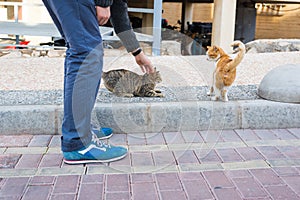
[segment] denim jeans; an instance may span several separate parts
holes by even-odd
[[[66,56],[64,66],[64,113],[62,125],[62,135],[61,139],[62,145],[62,151],[68,152],[80,149],[89,144],[91,140],[91,115],[95,102],[101,78],[103,63],[103,52],[102,41],[96,16],[94,0],[43,0],[44,3],[56,26],[65,40],[67,45]]]

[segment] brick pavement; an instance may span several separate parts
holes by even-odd
[[[166,133],[116,134],[108,141],[116,145],[126,145],[129,149],[129,155],[122,160],[106,164],[92,164],[71,166],[63,163],[60,148],[60,139],[58,135],[34,135],[0,136],[0,200],[20,199],[25,200],[62,199],[66,200],[71,199],[150,199],[180,199],[218,199],[222,200],[249,199],[300,199],[300,128],[293,129],[248,130],[195,131]]]

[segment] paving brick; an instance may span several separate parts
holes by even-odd
[[[177,173],[157,173],[159,174],[155,174],[156,180],[157,180],[158,188],[160,191],[169,190],[180,190],[184,189],[182,187],[179,179]]]
[[[181,133],[179,132],[164,132],[163,135],[167,144],[180,144],[185,142]]]
[[[162,165],[169,165],[177,163],[175,162],[175,158],[172,152],[170,151],[157,151],[152,153],[155,165],[159,166]]]
[[[236,151],[241,155],[243,159],[247,161],[250,160],[257,160],[264,159],[264,157],[253,147],[240,147],[242,148],[237,148]]]
[[[203,179],[204,178],[197,180],[186,180],[182,181],[182,184],[186,193],[188,199],[195,199],[199,200],[209,199],[215,199],[212,194],[209,188]]]
[[[0,135],[0,147],[23,147],[28,146],[33,136],[31,135],[10,135],[8,136],[4,135]]]
[[[131,179],[131,183],[134,184],[139,183],[150,182],[154,182],[153,174],[151,173],[134,173],[136,174],[132,174],[130,175]]]
[[[38,185],[40,186],[29,186],[26,191],[23,197],[22,196],[22,200],[37,200],[48,199],[52,190],[52,186],[46,185],[42,186]]]
[[[76,196],[78,195],[76,194],[53,194],[55,195],[51,195],[50,200],[77,200]]]
[[[102,174],[97,174],[93,175],[82,175],[81,180],[81,181],[83,184],[88,183],[103,183],[104,181],[104,175]]]
[[[184,181],[192,180],[196,180],[203,179],[202,174],[201,176],[200,172],[183,172],[178,174],[181,181],[182,180],[186,180]]]
[[[255,198],[264,198],[268,196],[266,192],[263,190],[262,186],[257,183],[254,179],[255,178],[235,178],[231,179],[233,180],[237,188],[241,193],[243,198]]]
[[[217,154],[216,150],[212,149],[199,149],[201,150],[196,150],[194,151],[200,161],[200,163],[221,163],[222,161],[218,154]]]
[[[233,130],[223,130],[221,134],[221,138],[226,142],[242,142],[242,140],[237,133]]]
[[[42,156],[41,154],[33,154],[31,155],[26,154],[22,155],[15,167],[16,168],[37,168],[41,160]]]
[[[146,141],[147,144],[150,145],[162,145],[166,144],[165,140],[162,133],[145,133]]]
[[[265,129],[257,129],[253,130],[257,136],[263,140],[275,140],[279,139],[271,130]]]
[[[258,179],[260,183],[264,186],[275,185],[280,185],[284,184],[283,182],[278,176],[272,169],[251,169],[250,171],[256,179]]]
[[[157,200],[159,199],[157,191],[155,185],[155,183],[145,182],[143,183],[132,184],[132,196],[134,200],[147,200],[145,199]]]
[[[113,167],[116,166],[131,166],[131,155],[129,152],[128,155],[124,158],[120,160],[109,163],[109,166]]]
[[[62,154],[45,154],[42,159],[40,163],[39,167],[60,167],[62,164],[63,157]]]
[[[125,174],[110,174],[106,176],[106,191],[109,192],[126,192],[130,191],[129,186],[129,175]]]
[[[216,195],[217,199],[224,200],[240,200],[238,199],[242,200],[242,199],[238,191],[234,188],[217,188],[213,190]]]
[[[272,129],[271,131],[275,134],[276,134],[279,139],[286,140],[296,139],[298,138],[286,129]]]
[[[23,195],[27,185],[29,181],[29,178],[27,177],[19,177],[17,178],[8,178],[4,184],[1,188],[0,193],[0,197],[19,197],[19,198]]]
[[[294,159],[300,159],[300,147],[290,146],[278,146],[277,149],[279,149],[280,152],[284,154],[287,158]]]
[[[281,177],[293,191],[295,191],[298,196],[300,196],[300,176],[287,176],[285,177]]]
[[[48,146],[51,147],[61,147],[61,135],[54,135],[51,139],[51,140]]]
[[[300,128],[293,128],[289,129],[286,129],[290,132],[299,139],[300,139]]]
[[[128,145],[146,145],[146,141],[145,134],[141,133],[140,134],[136,133],[137,134],[129,134],[127,135],[127,139]]]
[[[0,169],[3,168],[14,168],[21,156],[22,155],[13,154],[10,154],[6,155],[0,155]]]
[[[154,165],[151,153],[149,152],[134,152],[132,153],[131,154],[132,166],[149,166]]]
[[[177,164],[188,163],[194,163],[199,164],[199,161],[193,150],[187,150],[183,151],[174,151],[174,155],[177,161]]]
[[[275,173],[277,173],[280,177],[285,176],[299,176],[300,174],[299,170],[298,172],[297,169],[294,167],[275,167],[271,168],[273,169]]]
[[[106,193],[105,195],[105,199],[108,200],[129,200],[131,196],[129,192],[116,192],[112,193]]]
[[[228,170],[230,171],[226,171],[226,175],[230,178],[232,179],[233,178],[243,178],[252,177],[252,176],[249,172],[248,170]]]
[[[186,200],[187,198],[184,191],[161,191],[160,194],[162,200],[168,200],[175,199]]]
[[[261,139],[252,131],[254,130],[248,129],[236,129],[235,132],[241,137],[243,141],[250,141],[257,140]]]
[[[201,136],[198,131],[182,131],[181,134],[182,132],[182,136],[186,144],[187,143],[200,143],[204,142],[203,138]]]
[[[234,162],[243,161],[242,157],[237,153],[235,149],[218,149],[217,152],[220,156],[223,162]]]
[[[285,185],[282,185],[278,186],[270,186],[265,188],[270,194],[273,199],[280,200],[295,200],[299,200],[300,198],[297,194],[288,187]]]
[[[81,184],[78,194],[78,200],[84,200],[88,199],[95,200],[99,199],[99,200],[103,199],[104,194],[103,185],[104,184],[98,183],[95,183],[91,184]]]
[[[35,176],[31,178],[30,183],[31,186],[46,185],[54,185],[54,183],[56,179],[56,177],[54,176]]]
[[[223,130],[209,130],[205,131],[200,131],[200,135],[201,135],[205,142],[210,143],[214,143],[212,144],[219,142],[224,142],[223,138],[221,137],[222,131]]]
[[[53,194],[62,194],[71,193],[76,194],[77,192],[79,181],[80,176],[76,175],[69,175],[65,176],[58,176],[56,182],[54,186]]]
[[[223,171],[206,171],[208,172],[203,172],[203,174],[204,176],[211,188],[220,187],[224,188],[226,187],[231,188],[229,187],[234,187],[233,183],[230,181],[224,173]]]
[[[262,146],[260,147],[256,147],[257,150],[267,159],[282,159],[286,157],[281,153],[279,151],[276,147],[268,146]]]
[[[113,137],[112,136],[109,140],[109,144],[110,143],[114,145],[127,145],[127,141],[126,134],[114,134]]]
[[[52,137],[52,135],[34,135],[29,144],[28,145],[28,146],[33,147],[33,146],[38,147],[44,147],[48,146],[50,141]]]

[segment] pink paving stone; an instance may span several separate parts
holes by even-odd
[[[265,129],[255,129],[257,130],[253,130],[258,137],[264,140],[275,140],[279,139],[271,130]]]
[[[256,147],[257,150],[267,159],[277,159],[286,158],[276,147],[268,146],[259,146],[261,147]]]
[[[252,160],[261,160],[265,158],[254,148],[252,147],[240,147],[242,148],[237,148],[236,151],[241,155],[243,159],[247,161]]]
[[[236,129],[235,132],[243,139],[241,140],[247,141],[260,140],[260,138],[252,131],[254,130],[248,129]]]
[[[221,135],[222,139],[226,142],[239,142],[243,141],[241,139],[234,130],[223,130]]]
[[[129,152],[126,157],[120,160],[119,160],[109,163],[109,166],[131,166],[131,155]]]
[[[130,191],[129,188],[129,175],[125,174],[110,174],[106,176],[106,191],[109,192],[126,192]]]
[[[135,174],[130,174],[131,178],[131,182],[132,184],[139,183],[150,182],[154,182],[153,175],[154,174],[148,173],[137,173]]]
[[[300,196],[300,176],[287,176],[285,177],[281,177],[294,192],[296,192],[297,195]]]
[[[219,200],[242,200],[242,199],[238,191],[234,188],[223,188],[219,189],[215,189],[214,192]]]
[[[30,181],[30,185],[53,185],[55,181],[56,177],[52,176],[36,176],[32,177]]]
[[[146,141],[145,134],[141,133],[139,134],[128,134],[127,137],[128,145],[146,145]]]
[[[41,154],[26,154],[22,155],[15,167],[16,168],[37,168],[41,160],[42,156]]]
[[[186,180],[182,181],[182,184],[187,195],[188,199],[202,200],[207,199],[215,199],[212,194],[209,188],[203,179],[199,179],[201,180]]]
[[[283,185],[284,183],[272,169],[252,169],[250,171],[257,180],[264,186],[271,185]]]
[[[159,199],[156,188],[154,183],[146,182],[142,183],[132,184],[132,194],[133,200],[157,200]]]
[[[48,146],[51,147],[60,147],[61,145],[61,135],[54,135],[51,140]]]
[[[230,181],[224,173],[223,171],[205,171],[207,172],[203,172],[203,174],[204,176],[211,188],[220,187],[225,188],[225,187],[229,188],[234,187],[233,183]]]
[[[212,149],[206,150],[208,149],[199,149],[201,150],[196,150],[194,151],[200,161],[200,163],[221,163],[222,161],[218,154],[217,155],[216,150]]]
[[[39,167],[60,167],[62,164],[63,157],[62,154],[45,154],[42,159],[40,163]]]
[[[285,176],[299,176],[300,174],[299,170],[298,172],[297,169],[294,167],[275,167],[271,168],[273,169],[275,173],[277,173],[280,177]]]
[[[51,196],[50,199],[51,200],[75,200],[77,195],[78,194],[55,194]]]
[[[294,146],[279,146],[276,148],[278,148],[280,152],[284,154],[287,158],[294,159],[300,159],[300,147],[296,146],[298,147]]]
[[[162,133],[145,133],[146,141],[147,144],[150,145],[162,145],[166,144],[165,140]]]
[[[20,198],[23,194],[25,190],[28,183],[29,179],[28,177],[20,177],[16,178],[8,178],[4,184],[1,188],[0,193],[0,197],[16,197],[16,196]]]
[[[218,149],[217,152],[220,156],[223,162],[238,162],[243,161],[242,157],[237,153],[235,149]]]
[[[295,136],[290,132],[286,129],[274,129],[270,130],[275,134],[278,136],[277,137],[283,140],[297,139],[297,137]]]
[[[52,135],[34,135],[29,144],[28,145],[28,146],[35,147],[46,147],[48,146],[50,141],[52,137]]]
[[[179,176],[180,180],[186,181],[191,180],[198,180],[202,179],[203,181],[203,178],[201,174],[199,173],[201,172],[181,172],[183,173],[179,173]]]
[[[163,135],[165,139],[167,144],[181,144],[185,142],[181,133],[179,132],[164,132]]]
[[[300,139],[300,128],[294,128],[290,129],[286,129],[290,132],[299,139]]]
[[[97,174],[93,175],[82,175],[81,180],[81,181],[83,184],[88,183],[103,183],[104,179],[104,175],[102,174]]]
[[[80,176],[76,175],[69,175],[67,176],[58,176],[56,182],[54,186],[53,194],[58,194],[73,193],[73,194],[77,193],[77,192],[79,181]]]
[[[0,155],[0,169],[3,168],[14,168],[21,156],[21,155],[14,154],[2,155],[4,154]]]
[[[194,163],[199,164],[199,161],[196,156],[193,150],[187,150],[183,151],[174,151],[174,154],[178,164],[189,163]]]
[[[233,180],[237,188],[241,193],[244,198],[252,198],[256,199],[260,198],[264,198],[268,196],[267,193],[263,190],[262,186],[257,183],[254,179],[255,178],[235,178],[231,179]]]
[[[186,200],[187,198],[184,191],[161,191],[160,194],[162,200],[168,200],[175,199],[182,200]]]
[[[91,200],[95,200],[99,199],[99,200],[103,199],[104,192],[103,189],[103,184],[99,183],[95,183],[91,184],[81,184],[78,194],[78,199],[81,200],[85,200],[89,199]]]
[[[33,136],[31,135],[17,135],[9,136],[1,135],[0,138],[0,147],[23,147],[28,146]]]
[[[113,137],[112,136],[109,140],[109,144],[110,143],[114,145],[125,145],[127,144],[126,135],[127,134],[114,134]]]
[[[37,200],[48,199],[48,198],[50,195],[52,190],[52,186],[46,185],[43,186],[39,185],[37,186],[29,186],[26,191],[23,197],[22,196],[22,200]]]
[[[170,151],[154,151],[156,152],[152,152],[153,157],[155,165],[157,166],[164,165],[175,164],[176,162],[175,163],[175,158],[172,152]]]
[[[129,192],[116,192],[112,193],[106,193],[105,195],[105,199],[110,200],[129,200],[131,196]],[[86,198],[82,199],[85,200],[85,199]]]
[[[248,170],[229,170],[231,171],[226,171],[226,175],[230,178],[232,179],[233,178],[241,178],[252,177],[252,176],[249,172]]]
[[[131,154],[132,166],[152,166],[154,165],[152,157],[151,152],[134,152],[132,153]]]
[[[269,186],[264,188],[269,192],[273,199],[280,200],[299,200],[300,198],[300,196],[299,196],[287,186],[285,185],[282,185],[278,186]]]
[[[221,137],[222,133],[222,130],[208,130],[206,131],[200,131],[200,135],[201,135],[205,142],[210,143],[224,142],[223,138]]]
[[[200,135],[198,131],[182,131],[182,136],[186,144],[187,143],[200,143],[204,142],[203,138]]]
[[[155,174],[156,180],[157,180],[158,188],[160,191],[167,190],[182,190],[181,184],[177,174],[175,173],[157,173],[159,174]]]

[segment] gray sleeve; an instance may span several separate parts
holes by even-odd
[[[130,21],[128,14],[128,8],[127,1],[125,0],[114,0],[112,5],[111,6],[111,22],[113,26],[115,31],[125,47],[128,52],[131,52],[135,50],[140,47],[139,43],[133,30],[131,26]]]

